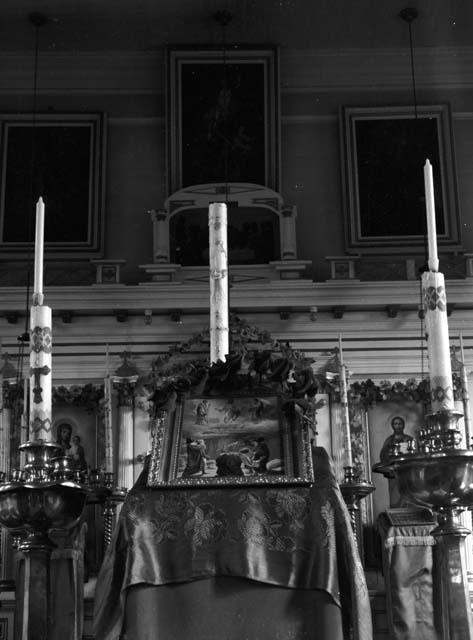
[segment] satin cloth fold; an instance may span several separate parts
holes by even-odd
[[[146,467],[126,499],[98,577],[95,600],[95,634],[99,640],[117,640],[122,633],[127,589],[137,585],[166,585],[219,576],[239,577],[282,587],[325,591],[341,609],[346,629],[352,629],[354,638],[370,640],[372,636],[370,604],[363,569],[359,559],[347,509],[337,485],[325,451],[319,448],[314,451],[316,482],[310,487],[273,487],[169,489],[146,488]]]
[[[439,636],[434,624],[435,614],[433,580],[433,551],[435,540],[431,533],[436,525],[435,518],[424,524],[391,525],[386,513],[381,513],[377,522],[383,547],[383,571],[386,577],[387,618],[392,640],[405,640],[411,638],[422,640],[439,640]]]

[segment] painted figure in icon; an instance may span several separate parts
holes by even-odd
[[[389,461],[394,449],[399,446],[403,452],[407,450],[408,444],[416,440],[408,434],[404,433],[405,425],[405,420],[399,416],[394,416],[391,421],[391,427],[393,432],[385,441],[380,452],[380,461],[385,463]],[[397,478],[388,476],[390,508],[395,508],[404,506],[404,499],[400,493]]]
[[[411,435],[404,433],[405,426],[405,422],[403,418],[399,416],[394,416],[391,421],[391,427],[393,432],[385,441],[380,452],[380,462],[388,462],[396,446],[399,445],[404,452],[406,450],[409,443],[415,440]]]
[[[253,422],[257,422],[261,421],[264,415],[264,408],[265,410],[264,404],[262,400],[258,398],[254,398],[253,402],[249,410],[250,415]]]
[[[208,423],[208,414],[209,404],[208,400],[205,399],[198,403],[196,410],[196,424],[200,425]]]
[[[240,415],[240,411],[235,405],[233,399],[228,399],[227,404],[224,411],[223,422],[226,423],[235,422]]]
[[[197,474],[204,475],[206,471],[206,460],[208,457],[206,453],[206,446],[203,439],[193,440],[190,438],[186,438],[187,462],[182,474],[182,477],[189,477]]]
[[[84,448],[81,443],[80,435],[73,435],[71,441],[72,442],[70,450],[70,454],[73,459],[73,467],[82,471],[87,471],[87,463],[85,457],[85,452]]]
[[[56,431],[56,444],[60,446],[62,450],[62,455],[70,455],[72,432],[72,428],[71,424],[65,422],[58,425]]]
[[[260,436],[253,441],[253,453],[252,457],[253,461],[253,467],[256,473],[265,473],[267,470],[267,465],[270,456],[270,452],[264,437]]]
[[[245,447],[239,450],[239,454],[242,461],[242,465],[244,470],[245,470],[247,475],[254,475],[255,472],[254,467],[254,463],[251,451],[249,447]]]

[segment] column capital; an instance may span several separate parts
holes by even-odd
[[[134,397],[134,393],[136,385],[136,380],[122,380],[112,379],[114,389],[117,393],[118,397],[118,406],[132,406]]]

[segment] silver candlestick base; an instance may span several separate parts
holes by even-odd
[[[473,452],[469,447],[461,448],[461,434],[457,425],[461,414],[455,411],[444,410],[427,416],[427,427],[420,431],[417,447],[405,453],[395,449],[387,466],[397,476],[399,490],[402,495],[418,504],[431,508],[438,515],[438,526],[431,532],[437,543],[434,550],[434,561],[436,566],[434,588],[438,594],[438,608],[435,623],[441,638],[448,640],[471,640],[473,636],[473,625],[465,563],[465,538],[470,532],[457,521],[456,517],[460,512],[473,506]]]
[[[78,522],[85,504],[86,492],[81,486],[70,479],[72,472],[62,454],[61,448],[51,442],[39,440],[25,443],[19,447],[26,457],[26,462],[23,469],[13,471],[11,479],[4,479],[0,486],[0,525],[10,530],[14,536],[18,550],[22,553],[18,571],[15,619],[15,636],[24,640],[36,640],[49,637],[50,617],[49,603],[50,585],[50,559],[54,544],[49,537],[49,532],[53,529],[69,529]]]

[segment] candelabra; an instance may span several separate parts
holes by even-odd
[[[74,471],[70,468],[68,458],[62,455],[62,449],[56,444],[43,440],[26,442],[18,448],[25,454],[26,461],[23,468],[13,470],[10,479],[4,479],[0,485],[0,524],[10,530],[14,536],[16,547],[21,554],[17,579],[17,595],[15,619],[15,637],[27,640],[39,640],[48,637],[50,626],[50,557],[55,546],[48,535],[52,529],[70,529],[78,522],[84,508],[86,497],[86,490],[74,480]]]
[[[18,577],[15,627],[22,640],[42,640],[47,637],[50,626],[49,596],[50,590],[49,577],[50,557],[55,546],[48,534],[54,529],[68,530],[78,523],[86,504],[103,505],[104,527],[104,547],[110,543],[116,506],[125,499],[126,489],[114,488],[114,474],[94,470],[88,474],[74,468],[72,457],[63,454],[60,446],[47,441],[33,441],[19,446],[20,450],[25,453],[26,462],[23,468],[13,470],[8,480],[3,472],[0,476],[0,524],[9,529],[13,537],[15,548],[24,555],[24,561],[20,565]],[[20,629],[27,629],[26,634],[20,633]]]
[[[409,443],[405,452],[398,443],[392,447],[388,463],[375,466],[388,477],[391,473],[397,477],[399,490],[404,497],[433,510],[438,516],[438,526],[431,532],[436,541],[435,559],[437,572],[434,577],[434,585],[439,591],[436,625],[445,640],[470,640],[473,636],[473,625],[464,557],[465,538],[471,532],[458,522],[457,516],[460,512],[473,506],[473,451],[469,443],[463,446],[461,433],[458,427],[458,421],[462,414],[452,409],[442,409],[426,416],[427,425],[420,430],[417,440]]]

